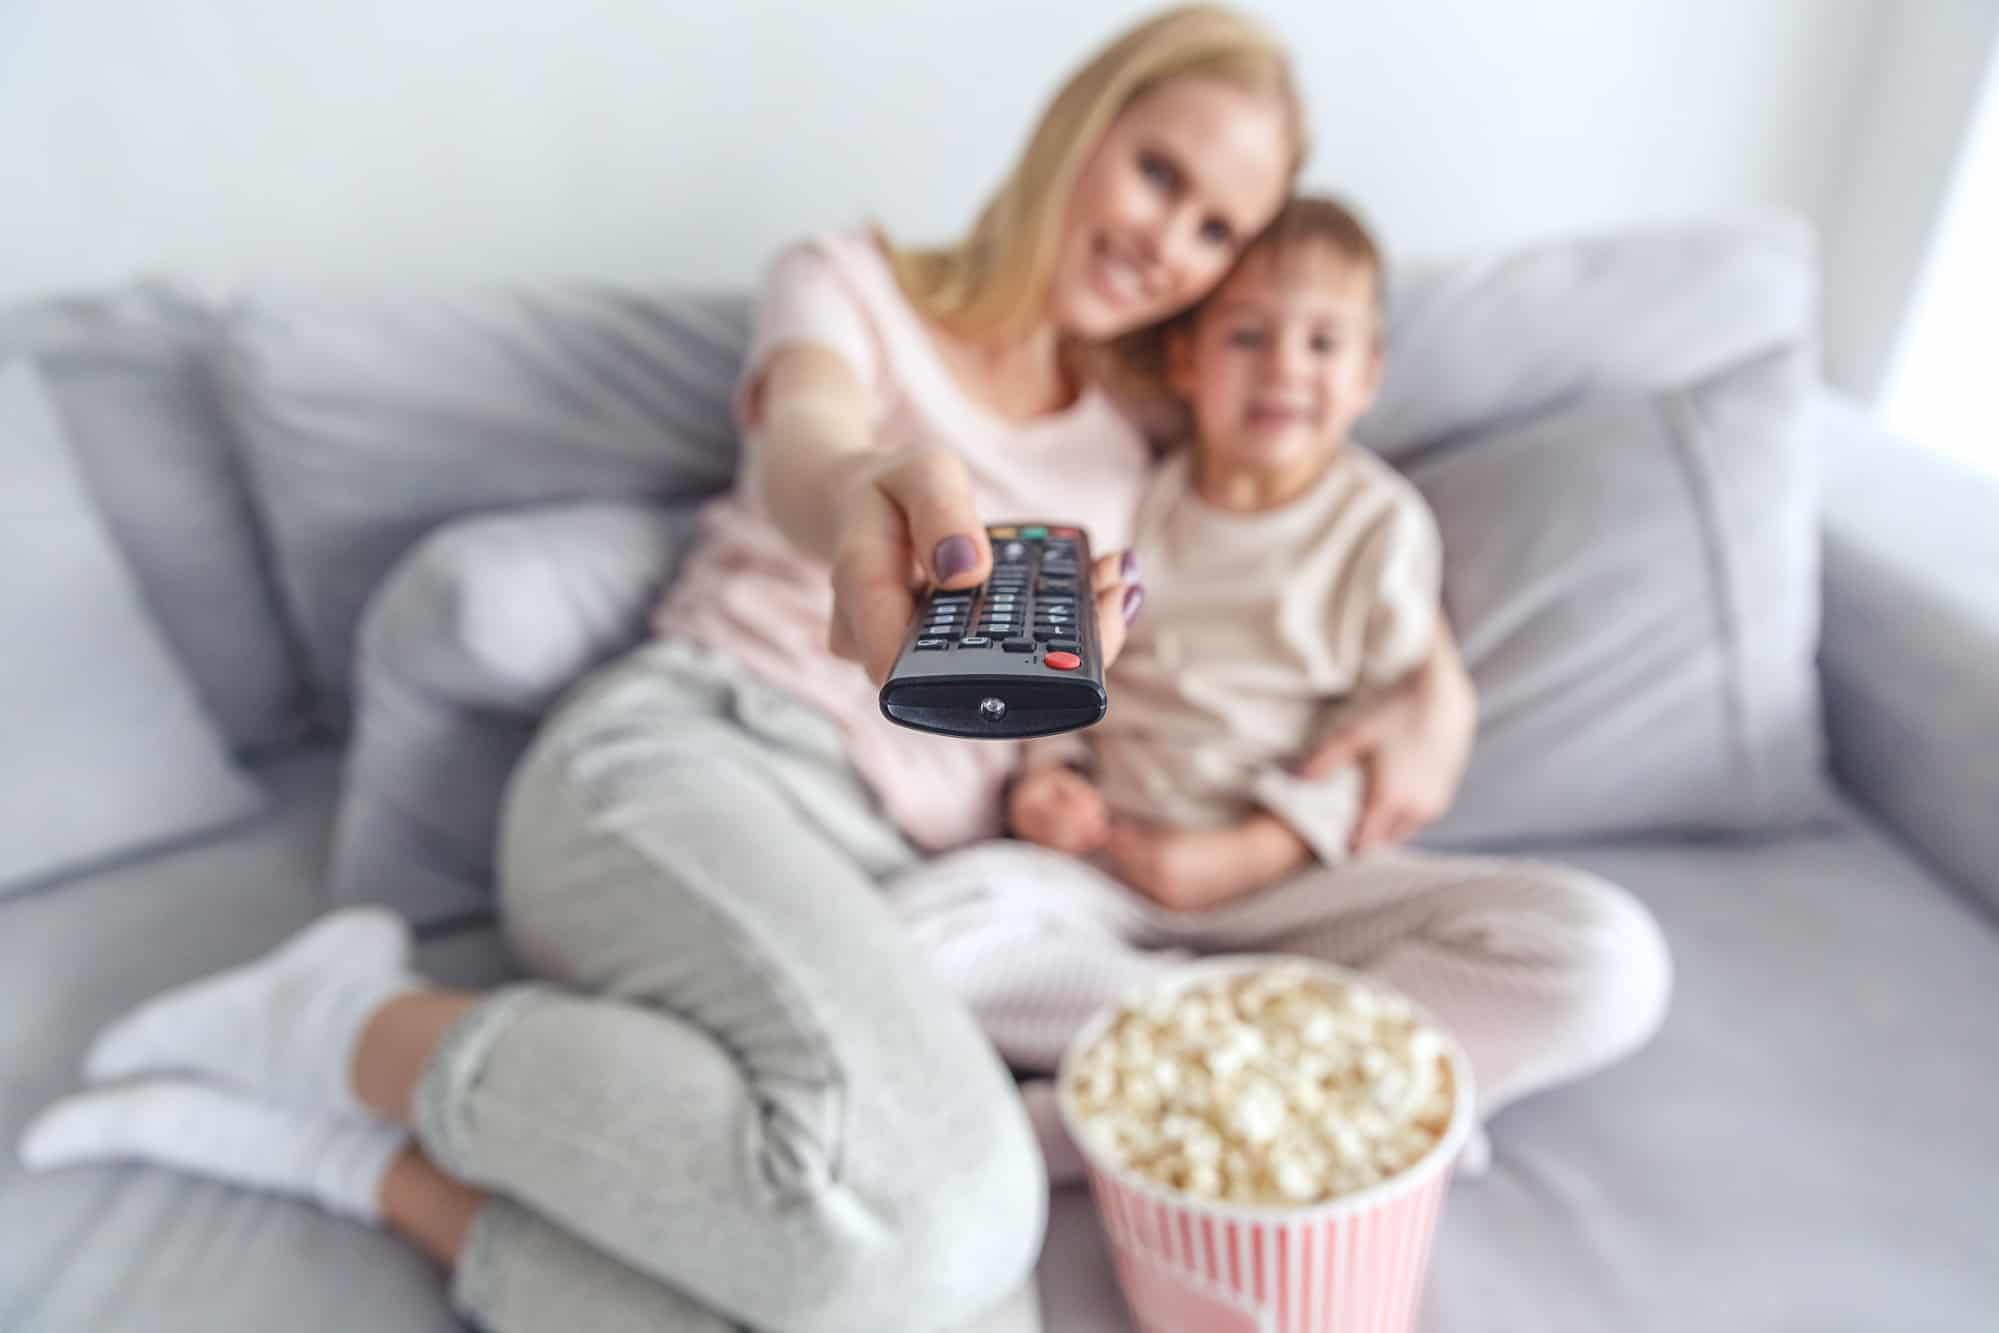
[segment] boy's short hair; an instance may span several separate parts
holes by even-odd
[[[1370,229],[1348,205],[1333,196],[1301,195],[1290,198],[1267,226],[1245,247],[1234,268],[1266,256],[1280,263],[1300,250],[1319,245],[1329,247],[1349,261],[1368,269],[1373,276],[1377,311],[1385,317],[1386,297],[1386,260]]]

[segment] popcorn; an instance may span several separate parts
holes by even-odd
[[[1095,1153],[1171,1189],[1199,1198],[1262,1206],[1304,1206],[1368,1188],[1417,1164],[1442,1138],[1454,1110],[1447,1042],[1398,996],[1282,964],[1191,985],[1175,994],[1154,993],[1120,1010],[1100,1037],[1074,1059],[1065,1088],[1080,1132]]]
[[[1287,1110],[1282,1093],[1268,1077],[1253,1074],[1243,1081],[1225,1112],[1224,1122],[1236,1137],[1251,1144],[1261,1144],[1273,1141],[1287,1120]]]

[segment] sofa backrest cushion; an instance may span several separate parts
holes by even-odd
[[[1807,346],[1798,344],[1691,385],[1650,395],[1592,400],[1467,435],[1410,459],[1408,472],[1436,510],[1445,545],[1445,600],[1482,702],[1480,735],[1457,802],[1423,844],[1462,849],[1657,832],[1721,833],[1786,827],[1831,815],[1814,656],[1819,632],[1815,466],[1804,427],[1811,380]]]
[[[1360,439],[1392,462],[1471,432],[1587,400],[1640,395],[1701,383],[1735,366],[1816,339],[1818,280],[1814,236],[1803,222],[1781,214],[1634,228],[1541,243],[1491,258],[1415,264],[1391,277],[1390,347],[1381,395],[1356,430]]]
[[[578,288],[531,292],[496,290],[370,298],[278,291],[253,292],[231,312],[221,360],[223,403],[241,439],[288,605],[328,716],[345,714],[358,624],[367,599],[402,554],[438,524],[465,514],[559,501],[687,499],[714,493],[732,480],[737,448],[728,406],[747,330],[748,302],[738,297],[656,296]]]
[[[86,488],[51,401],[30,361],[0,361],[0,508],[0,666],[0,898],[108,859],[213,829],[259,808],[260,793],[233,768],[226,748],[140,599],[135,582]]]
[[[295,660],[239,461],[214,395],[208,358],[220,321],[204,303],[160,284],[144,284],[100,295],[42,300],[0,308],[0,359],[32,357],[61,420],[81,473],[162,635],[233,747],[243,751],[273,749],[297,737],[305,716],[306,684]]]

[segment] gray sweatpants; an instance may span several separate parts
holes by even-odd
[[[976,1024],[916,950],[879,893],[878,879],[916,859],[844,759],[841,738],[830,722],[712,654],[673,641],[650,644],[588,681],[544,728],[510,785],[501,846],[501,919],[519,959],[542,983],[494,992],[446,1035],[418,1090],[417,1134],[440,1167],[499,1196],[476,1220],[453,1283],[459,1308],[496,1333],[676,1332],[744,1327],[781,1333],[882,1333],[1038,1327],[1030,1281],[1047,1211],[1043,1168],[1010,1078]]]
[[[886,888],[908,926],[1011,1063],[1024,1070],[1053,1071],[1069,1039],[1098,1008],[1199,954],[1257,952],[1298,954],[1375,973],[1422,1005],[1460,1040],[1470,1058],[1482,1118],[1517,1097],[1592,1073],[1638,1047],[1657,1029],[1666,1011],[1672,971],[1663,938],[1649,913],[1624,890],[1583,872],[1546,862],[1394,852],[1318,867],[1230,904],[1199,913],[1167,912],[1096,866],[1025,843],[1000,841],[949,854],[895,876]]]

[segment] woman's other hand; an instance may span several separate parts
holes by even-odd
[[[1321,778],[1347,765],[1359,765],[1365,778],[1362,812],[1355,825],[1351,848],[1356,855],[1405,842],[1441,816],[1453,800],[1469,758],[1477,723],[1477,698],[1448,628],[1442,625],[1430,659],[1390,692],[1341,724],[1297,770],[1302,777]]]

